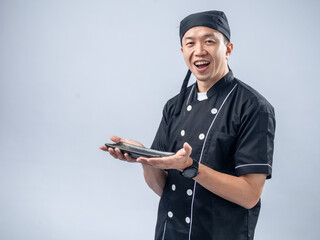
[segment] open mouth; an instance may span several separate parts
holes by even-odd
[[[209,67],[210,62],[206,61],[196,61],[194,64],[198,70],[203,70],[207,69],[208,65]]]

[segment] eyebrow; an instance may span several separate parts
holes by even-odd
[[[214,33],[209,33],[211,34],[206,34],[202,37],[208,38],[206,37],[216,37]],[[195,38],[193,37],[185,37],[185,40],[189,40],[190,39],[191,40]]]

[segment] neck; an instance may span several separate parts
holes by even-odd
[[[220,73],[222,74],[217,75],[212,79],[209,81],[201,81],[197,80],[198,91],[201,93],[202,92],[206,92],[215,84],[226,75],[229,71],[229,69],[225,70],[227,71]]]

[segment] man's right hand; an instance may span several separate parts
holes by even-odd
[[[101,150],[109,152],[114,158],[129,162],[136,162],[136,158],[132,158],[128,153],[122,154],[122,152],[117,148],[114,150],[105,146],[102,146],[98,148],[102,149]],[[121,142],[130,144],[135,145],[140,147],[144,147],[142,144],[136,141],[127,139],[123,139],[119,137],[115,136],[111,136],[110,139],[112,141],[116,143],[117,143]]]

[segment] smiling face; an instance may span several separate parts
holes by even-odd
[[[186,32],[182,39],[182,45],[181,50],[184,56],[185,61],[187,65],[191,71],[196,77],[198,83],[199,91],[206,91],[212,86],[219,80],[228,73],[229,69],[228,68],[227,60],[231,53],[233,49],[233,44],[225,41],[223,34],[216,30],[206,27],[201,26],[197,26],[190,29]]]

